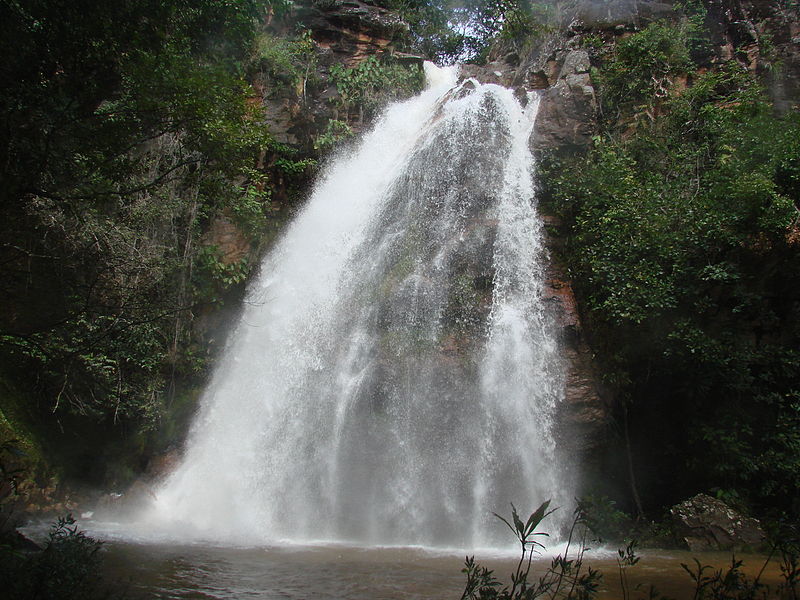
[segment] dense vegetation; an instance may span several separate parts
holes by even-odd
[[[0,544],[0,584],[4,592],[4,597],[10,600],[68,600],[78,598],[87,599],[112,597],[110,591],[105,588],[99,571],[102,560],[100,553],[102,543],[86,535],[78,529],[73,518],[69,516],[56,520],[51,529],[42,550],[22,552]]]
[[[4,376],[41,403],[38,408],[5,401],[7,418],[41,423],[41,414],[52,413],[73,436],[91,420],[102,424],[133,423],[141,432],[157,427],[169,397],[163,393],[169,382],[195,369],[187,339],[192,308],[214,299],[216,281],[244,276],[244,265],[218,265],[218,258],[197,243],[207,220],[222,212],[253,219],[265,206],[254,201],[248,170],[257,154],[271,142],[267,131],[254,125],[255,117],[240,68],[249,50],[253,19],[264,9],[255,2],[39,2],[2,2],[2,121],[2,247],[2,299],[6,309],[0,321],[0,338]]]
[[[548,199],[565,219],[570,237],[566,257],[585,311],[594,349],[603,365],[605,379],[619,400],[620,447],[608,459],[606,479],[597,486],[618,495],[631,510],[647,510],[651,514],[695,492],[706,491],[760,515],[800,516],[800,320],[800,233],[797,208],[800,203],[800,114],[777,115],[755,77],[735,61],[710,64],[702,4],[685,2],[686,17],[680,23],[654,23],[612,45],[590,38],[584,41],[592,53],[593,80],[600,93],[603,126],[585,157],[550,158],[544,179]],[[622,493],[623,480],[633,489]]]
[[[373,58],[358,67],[331,69],[329,75],[339,94],[328,103],[340,118],[331,120],[307,148],[278,143],[265,123],[261,99],[281,94],[301,104],[315,88],[326,89],[318,68],[318,50],[308,31],[294,25],[291,3],[268,0],[120,2],[38,0],[24,3],[5,0],[0,5],[0,44],[5,59],[0,67],[2,138],[0,142],[0,292],[5,310],[0,318],[0,437],[17,439],[34,464],[56,463],[87,479],[125,481],[147,456],[179,435],[225,321],[230,319],[254,259],[284,218],[280,208],[307,179],[315,163],[314,148],[324,151],[349,132],[353,112],[363,121],[388,99],[419,90],[422,71]],[[229,222],[242,239],[232,255],[216,245],[213,227]]]

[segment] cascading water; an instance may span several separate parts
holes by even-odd
[[[551,497],[562,504],[571,496],[560,481],[552,421],[563,385],[556,344],[548,329],[542,298],[542,235],[533,204],[532,159],[527,146],[538,106],[534,97],[523,110],[509,89],[469,81],[456,87],[456,71],[427,65],[429,88],[419,96],[392,107],[356,150],[335,160],[322,178],[306,206],[265,261],[191,431],[184,460],[159,489],[150,518],[163,526],[170,522],[206,538],[250,543],[339,541],[351,543],[473,547],[508,542],[490,512],[506,513],[510,502],[527,509]]]

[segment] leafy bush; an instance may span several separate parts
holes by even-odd
[[[688,50],[686,28],[657,22],[649,25],[645,29],[619,41],[613,57],[602,69],[594,71],[594,79],[599,88],[601,101],[604,112],[609,115],[615,114],[620,108],[624,109],[667,96],[671,77],[689,70],[693,65]]]
[[[576,517],[564,554],[556,556],[547,570],[537,579],[532,578],[533,554],[545,546],[536,540],[536,536],[548,536],[545,532],[536,531],[543,519],[556,509],[549,510],[550,501],[546,501],[523,522],[512,504],[511,522],[495,514],[514,534],[521,547],[521,555],[515,571],[511,576],[511,587],[505,586],[495,577],[492,571],[475,563],[474,557],[467,557],[463,571],[467,579],[461,600],[532,600],[540,597],[573,599],[590,598],[596,594],[602,575],[590,567],[584,568],[583,558],[586,547],[584,541],[578,541],[574,557],[570,557],[570,546],[579,521]]]
[[[409,96],[421,90],[424,82],[423,71],[417,66],[405,66],[386,59],[382,62],[372,54],[354,67],[346,67],[340,64],[333,65],[330,70],[331,79],[339,93],[339,104],[347,116],[353,108],[359,111],[359,120],[363,120],[364,116],[373,114],[377,109],[390,100]]]
[[[102,587],[102,578],[99,572],[101,563],[100,551],[102,543],[79,531],[73,518],[69,516],[59,519],[52,527],[43,551],[28,554],[15,550],[9,545],[0,544],[0,587],[8,600],[71,600],[107,597],[107,592]]]
[[[300,85],[300,94],[305,97],[306,88],[310,80],[314,79],[317,60],[315,45],[310,31],[306,30],[294,38],[273,35],[266,32],[259,33],[255,40],[253,54],[249,60],[249,70],[253,76],[256,72],[272,81],[293,86]]]
[[[327,122],[325,131],[314,140],[314,149],[321,152],[331,149],[339,142],[352,136],[353,132],[349,125],[343,121],[335,119],[331,119]]]
[[[668,503],[710,487],[737,491],[746,504],[760,511],[796,512],[800,507],[788,499],[800,496],[797,425],[800,372],[798,313],[800,293],[797,240],[800,116],[775,116],[751,76],[733,64],[700,76],[679,96],[662,100],[662,114],[621,135],[611,131],[596,138],[587,158],[573,162],[553,158],[543,177],[544,188],[570,226],[568,258],[578,292],[588,309],[597,352],[604,362],[607,380],[621,399],[631,401],[637,459],[649,469],[642,474],[650,504]],[[668,30],[659,25],[627,48],[644,61],[625,58],[625,64],[641,67],[639,73],[669,73],[673,63],[656,57],[669,54]],[[619,58],[603,81],[617,81],[643,102],[655,95],[642,77],[624,84]],[[688,468],[677,480],[658,477],[662,467],[673,473],[676,459]]]
[[[588,495],[578,499],[576,511],[581,515],[581,520],[595,538],[601,542],[618,542],[630,537],[633,529],[633,520],[625,513],[617,509],[614,501],[604,496]]]

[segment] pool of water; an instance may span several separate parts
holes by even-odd
[[[283,600],[419,600],[459,599],[464,589],[464,554],[455,549],[430,549],[415,547],[369,547],[333,544],[257,546],[240,547],[204,541],[180,541],[173,537],[137,533],[119,526],[90,523],[80,525],[89,535],[104,540],[104,580],[116,590],[122,590],[128,599]],[[694,567],[694,557],[716,569],[725,569],[732,562],[730,553],[692,553],[676,551],[641,550],[639,563],[626,570],[628,589],[637,590],[632,598],[646,598],[646,590],[653,585],[661,596],[678,600],[693,598],[694,584],[680,563]],[[617,600],[623,598],[616,550],[601,549],[588,552],[584,562],[603,573],[598,599]],[[507,551],[481,549],[468,552],[480,563],[492,569],[501,581],[508,582],[519,557],[511,548]],[[764,568],[765,556],[750,554],[739,557],[745,561],[742,570],[751,578],[763,570],[760,580],[776,591],[780,580],[780,567],[774,560]],[[535,579],[547,570],[555,552],[535,558],[532,569]],[[27,535],[42,538],[46,526],[28,528]]]
[[[459,599],[464,588],[465,576],[461,571],[465,557],[416,548],[366,548],[339,546],[240,548],[203,545],[155,544],[124,542],[116,540],[105,544],[107,579],[125,587],[132,598],[197,599],[332,599],[363,600]],[[693,555],[680,552],[660,552],[651,550],[640,553],[640,562],[626,571],[629,588],[646,590],[651,584],[663,595],[675,599],[692,598],[693,582],[680,566],[682,562],[693,565]],[[591,553],[585,562],[604,574],[599,597],[605,600],[622,598],[617,560],[611,552]],[[511,555],[476,556],[477,561],[493,569],[502,581],[508,582],[517,562]],[[722,569],[730,563],[731,556],[721,552],[698,556],[703,563]],[[747,555],[743,569],[752,577],[762,569],[764,556]],[[776,589],[779,576],[778,565],[770,564],[761,579]],[[532,566],[535,574],[542,574],[550,564],[550,557],[539,557]]]

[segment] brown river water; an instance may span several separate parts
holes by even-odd
[[[373,600],[460,599],[466,577],[461,573],[464,557],[414,548],[363,548],[342,546],[245,548],[193,545],[138,543],[113,540],[105,543],[106,581],[127,590],[127,598],[199,599],[289,599],[293,600],[320,599]],[[630,598],[645,598],[649,585],[654,585],[661,595],[677,600],[693,598],[693,585],[680,563],[693,564],[693,555],[686,552],[646,550],[639,553],[641,561],[627,571],[630,590],[642,585]],[[605,600],[622,598],[615,552],[601,552],[588,557],[585,562],[605,574],[598,598]],[[493,569],[501,581],[507,581],[517,562],[511,554],[488,556],[475,553],[478,562]],[[730,553],[704,553],[698,556],[702,563],[721,568],[731,563]],[[765,556],[743,555],[745,572],[754,577],[762,568]],[[778,564],[770,563],[762,576],[762,580],[776,590],[780,574]],[[550,563],[550,558],[543,557],[534,562],[533,573],[541,573]]]

